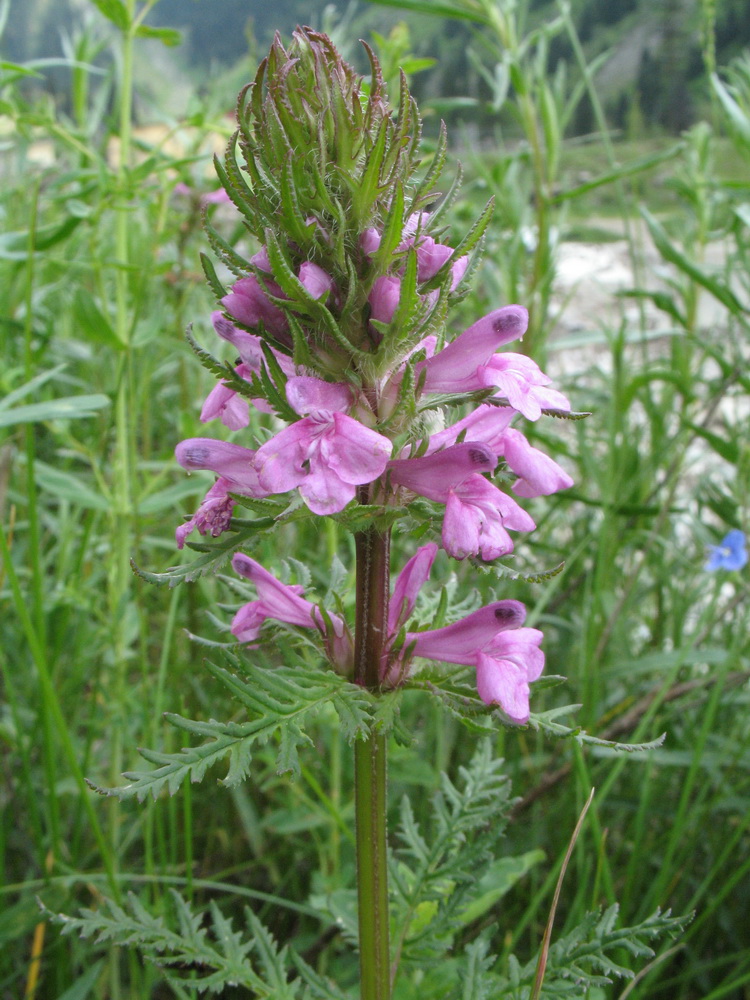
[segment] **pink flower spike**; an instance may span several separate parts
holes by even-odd
[[[384,470],[392,449],[391,441],[342,413],[318,410],[275,435],[258,450],[255,459],[261,485],[270,493],[282,493],[297,487],[309,508],[316,514],[330,514],[342,510],[354,497],[357,485],[368,483],[379,477]]]
[[[536,448],[532,447],[522,433],[513,429],[508,429],[504,436],[504,457],[509,467],[519,478],[513,486],[513,491],[519,496],[527,498],[549,495],[572,486],[574,481],[555,461]]]
[[[416,366],[415,373],[418,378],[423,368],[426,373],[424,384],[424,392],[463,392],[483,388],[487,385],[481,378],[481,371],[499,347],[522,336],[528,325],[528,311],[520,306],[512,305],[494,311],[478,321],[432,358]]]
[[[344,412],[350,408],[353,401],[351,391],[348,386],[342,383],[333,383],[311,376],[295,376],[288,379],[286,386],[286,394],[288,402],[294,411],[302,416],[317,410]]]
[[[508,496],[479,474],[471,477],[449,492],[442,532],[443,545],[447,553],[455,558],[460,559],[479,554],[483,560],[489,561],[511,552],[514,548],[506,528],[523,531],[531,531],[536,527],[531,517]]]
[[[451,490],[455,488],[477,473],[494,470],[497,460],[491,449],[480,442],[465,442],[424,457],[394,460],[388,463],[391,481],[394,485],[403,486],[412,491],[437,502],[446,502]]]
[[[223,477],[231,483],[232,491],[252,497],[265,497],[269,493],[261,487],[255,465],[255,452],[238,445],[209,438],[192,438],[179,443],[174,453],[179,464],[187,470],[210,470]]]
[[[305,628],[317,628],[326,641],[327,652],[333,663],[345,672],[350,667],[353,654],[351,639],[345,621],[336,613],[326,613],[332,630],[331,635],[325,618],[318,607],[303,597],[304,590],[301,586],[284,584],[262,567],[259,563],[242,553],[236,553],[231,563],[237,573],[254,583],[258,594],[258,600],[249,602],[241,607],[234,617],[231,630],[240,642],[250,642],[258,637],[262,624],[268,618]]]
[[[196,513],[191,519],[177,528],[175,532],[175,537],[178,549],[183,549],[187,536],[197,529],[201,535],[210,535],[215,538],[228,528],[235,502],[228,494],[232,489],[231,481],[220,477],[207,492]]]
[[[414,556],[407,562],[397,577],[389,607],[388,631],[392,636],[396,634],[410,616],[414,608],[419,591],[428,578],[439,547],[434,543],[428,543],[418,549]]]
[[[371,319],[379,322],[390,323],[395,315],[399,303],[401,286],[401,279],[397,277],[381,276],[374,283],[368,299],[371,309]]]

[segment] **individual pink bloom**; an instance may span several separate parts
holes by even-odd
[[[226,203],[232,202],[230,197],[222,187],[207,193],[199,193],[196,189],[189,186],[182,182],[178,182],[173,189],[173,193],[177,195],[192,198],[197,196],[201,205],[211,204]]]
[[[208,395],[201,410],[200,419],[204,423],[219,418],[225,426],[233,430],[241,429],[249,425],[249,402],[222,380]],[[250,370],[247,365],[241,364],[235,368],[235,372],[238,376],[249,380]],[[264,400],[257,400],[255,405],[262,404],[259,408],[267,407]]]
[[[573,485],[573,480],[555,461],[539,450],[531,446],[523,434],[513,429],[507,429],[503,437],[503,453],[508,466],[519,478],[513,486],[513,491],[519,496],[528,498],[543,495],[549,495]]]
[[[232,632],[240,642],[251,642],[257,638],[266,619],[270,618],[303,628],[317,628],[325,640],[328,653],[335,665],[345,671],[350,668],[353,654],[351,639],[344,620],[337,614],[329,612],[324,616],[318,607],[304,598],[304,588],[298,585],[286,585],[263,568],[259,563],[242,553],[236,553],[231,563],[236,572],[254,583],[259,598],[242,606],[235,615],[231,627]]]
[[[287,381],[285,389],[287,399],[291,407],[300,415],[306,415],[317,410],[344,412],[349,410],[353,401],[352,393],[349,387],[342,383],[331,383],[313,376],[292,376]]]
[[[388,463],[391,484],[403,487],[437,502],[446,502],[450,491],[475,474],[484,471],[492,471],[497,464],[497,460],[491,449],[479,441],[454,445],[434,454],[412,459],[397,459]]]
[[[187,470],[211,470],[228,481],[234,492],[252,497],[266,497],[269,491],[263,489],[260,483],[255,463],[256,452],[238,445],[209,438],[191,438],[180,442],[175,450],[175,455],[180,465]]]
[[[382,474],[390,456],[393,442],[342,413],[323,409],[313,411],[307,416],[278,433],[258,450],[255,459],[261,486],[270,493],[283,493],[298,486],[306,505],[316,514],[331,514],[342,510],[355,496],[356,486],[371,482]]]
[[[382,238],[380,233],[375,227],[370,227],[363,232],[360,238],[360,247],[367,256],[373,256],[377,251],[381,243]]]
[[[410,616],[414,608],[419,590],[429,577],[430,571],[439,547],[433,542],[420,547],[412,558],[407,562],[397,578],[389,606],[388,630],[391,636],[395,636]]]
[[[463,278],[469,265],[469,257],[465,255],[455,261],[451,266],[452,279],[451,284],[451,291],[455,290]]]
[[[313,262],[304,262],[299,269],[298,277],[300,282],[309,294],[317,299],[325,299],[333,289],[334,283],[330,275],[323,269]]]
[[[481,475],[473,475],[450,491],[446,499],[446,509],[442,531],[443,545],[447,553],[457,559],[462,559],[479,554],[484,561],[490,561],[513,551],[513,544],[507,530],[534,531],[535,524],[531,517],[508,496]]]
[[[432,237],[422,235],[417,241],[411,241],[415,246],[417,258],[417,278],[420,283],[430,280],[451,257],[455,251],[447,245],[437,243]]]
[[[419,212],[409,215],[402,229],[402,238],[405,240],[415,235],[418,230],[422,230],[427,224],[430,213],[426,212]]]
[[[207,492],[197,511],[190,520],[176,528],[175,536],[178,550],[184,547],[186,537],[197,528],[201,535],[210,535],[215,538],[225,531],[229,525],[236,501],[227,494],[233,489],[231,481],[220,477]]]
[[[272,281],[267,281],[264,288],[255,274],[237,280],[231,288],[230,292],[220,300],[227,312],[246,327],[255,328],[261,325],[274,337],[286,339],[288,328],[288,320],[282,309],[270,301],[265,291],[278,298],[283,298],[282,290]]]
[[[539,630],[521,627],[525,618],[525,607],[518,602],[508,600],[489,605],[444,628],[422,632],[407,633],[403,647],[414,656],[475,667],[477,671],[477,687],[480,698],[487,704],[497,704],[512,721],[523,724],[529,720],[529,683],[539,678],[544,666],[544,655],[538,648],[543,636]]]
[[[490,404],[484,404],[477,407],[460,421],[430,436],[426,454],[430,454],[454,444],[459,435],[463,434],[464,442],[481,442],[489,446],[497,457],[503,454],[505,434],[516,413],[511,407],[497,407]]]
[[[432,358],[416,366],[415,374],[418,378],[424,370],[423,392],[448,393],[466,392],[487,387],[481,376],[484,369],[499,347],[522,336],[528,324],[528,312],[523,307],[512,305],[494,311],[476,322]]]
[[[505,397],[510,405],[531,420],[538,420],[544,408],[556,409],[568,412],[571,408],[568,399],[559,391],[549,388],[551,379],[541,371],[533,361],[523,355],[508,352],[494,355],[478,372],[478,378],[483,387],[495,386],[499,390],[498,395]]]
[[[498,704],[511,720],[523,724],[529,720],[529,683],[538,679],[544,669],[544,653],[538,648],[543,638],[543,632],[532,628],[521,628],[511,632],[500,632],[490,644],[482,650],[477,659],[477,688],[480,698],[487,704]]]
[[[231,343],[239,353],[241,362],[254,371],[258,371],[263,359],[262,342],[260,337],[237,328],[219,311],[214,311],[210,316],[216,333],[223,339]]]
[[[401,281],[400,277],[381,276],[374,282],[368,299],[371,309],[371,319],[385,323],[390,323],[395,315],[399,303],[401,287]]]

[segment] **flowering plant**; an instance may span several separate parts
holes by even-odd
[[[217,170],[223,189],[260,249],[247,259],[207,221],[208,240],[232,279],[224,285],[207,257],[204,271],[221,307],[211,315],[214,332],[238,355],[232,363],[220,361],[189,339],[202,363],[219,379],[201,409],[202,422],[220,421],[245,443],[198,436],[177,444],[176,459],[186,470],[209,470],[217,476],[196,512],[176,528],[176,547],[190,546],[200,554],[193,562],[145,579],[172,585],[216,569],[230,557],[234,573],[254,587],[231,621],[232,642],[223,648],[225,664],[207,666],[249,713],[249,722],[196,722],[170,714],[170,723],[208,742],[173,754],[140,751],[154,769],[126,773],[129,784],[108,793],[143,798],[202,778],[210,764],[229,758],[228,786],[247,777],[254,745],[278,736],[280,769],[295,772],[306,719],[324,704],[333,705],[354,748],[360,990],[363,1000],[388,998],[422,898],[434,908],[434,939],[449,948],[460,906],[469,907],[473,883],[458,855],[470,832],[492,825],[506,791],[486,748],[477,753],[462,792],[447,782],[438,820],[450,831],[421,874],[399,875],[390,894],[386,820],[386,741],[389,730],[408,740],[398,722],[398,695],[406,686],[431,691],[474,730],[481,715],[565,735],[575,732],[546,715],[530,715],[531,686],[543,673],[542,631],[525,625],[526,608],[514,598],[503,599],[424,629],[412,621],[418,598],[441,547],[449,558],[487,564],[513,552],[515,532],[533,532],[535,522],[520,501],[565,490],[573,481],[559,464],[530,444],[516,422],[551,415],[575,418],[568,401],[529,357],[504,348],[522,339],[529,316],[521,305],[502,305],[454,337],[448,310],[462,298],[478,261],[492,203],[456,246],[448,242],[442,218],[451,199],[436,192],[447,154],[444,128],[427,169],[422,171],[419,115],[402,76],[398,116],[386,100],[378,62],[368,47],[372,70],[369,87],[343,62],[326,35],[300,28],[287,51],[278,37],[237,104],[237,129]],[[303,586],[286,584],[245,551],[262,532],[283,531],[288,521],[331,517],[355,536],[356,590],[353,616],[343,596],[333,608],[309,599]],[[261,982],[226,922],[214,915],[216,934],[226,952],[225,964],[200,944],[190,957],[220,971],[197,981],[201,990],[239,981],[261,996],[290,996],[280,954],[251,914],[248,925],[273,987]],[[293,627],[315,644],[322,667],[256,669],[251,658],[269,620]],[[404,525],[434,537],[415,548],[390,585],[390,534]],[[294,961],[312,996],[343,996],[298,958]],[[427,855],[405,807],[402,838],[420,867]],[[153,950],[179,962],[186,953],[152,933]],[[455,420],[444,414],[467,404],[470,412]],[[487,845],[473,848],[475,860],[488,857]],[[423,660],[460,667],[419,668]],[[96,920],[88,916],[80,926],[92,932]],[[237,516],[238,507],[257,515],[249,520]],[[391,900],[401,916],[391,921]],[[189,927],[183,900],[180,920]]]

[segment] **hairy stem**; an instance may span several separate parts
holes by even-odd
[[[355,743],[355,796],[361,987],[361,1000],[387,1000],[390,996],[390,967],[387,858],[386,797],[387,762],[386,737],[373,730],[367,739]],[[373,690],[379,686],[379,667],[387,632],[389,572],[389,533],[381,534],[372,528],[356,536],[357,568],[357,596],[355,650],[355,681]]]

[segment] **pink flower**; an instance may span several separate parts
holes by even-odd
[[[445,502],[450,491],[474,474],[484,471],[492,471],[498,462],[489,447],[480,442],[465,442],[424,457],[394,460],[388,463],[391,482],[438,502]]]
[[[175,455],[179,464],[187,470],[211,470],[226,480],[232,492],[252,497],[264,497],[269,494],[260,484],[255,462],[256,452],[238,445],[208,438],[192,438],[180,442],[175,450]]]
[[[258,599],[242,606],[235,615],[230,629],[240,642],[251,642],[257,638],[266,619],[270,618],[303,628],[317,628],[325,640],[328,654],[334,664],[343,671],[348,670],[351,665],[353,652],[350,634],[343,619],[335,613],[323,614],[318,606],[303,598],[304,590],[301,586],[284,584],[263,568],[259,563],[242,553],[236,553],[231,563],[236,572],[254,583],[258,594]]]
[[[200,420],[205,423],[217,418],[221,419],[224,425],[233,430],[241,429],[249,425],[249,402],[228,385],[225,381],[221,381],[209,394],[205,401],[200,414]],[[241,364],[235,368],[235,373],[248,381],[251,371],[247,365]],[[257,400],[255,405],[262,404],[258,407],[270,409],[264,400]]]
[[[478,473],[494,469],[497,461],[492,449],[482,442],[464,442],[433,454],[418,458],[394,460],[388,464],[391,481],[429,499],[446,504],[442,533],[443,546],[448,553],[459,560],[479,554],[486,561],[513,551],[513,544],[506,528],[524,531],[534,530],[535,525],[530,516],[509,497]]]
[[[253,274],[235,281],[229,293],[222,298],[221,302],[227,312],[245,326],[253,329],[261,326],[277,339],[288,340],[288,321],[284,311],[269,300],[266,291],[277,298],[283,298],[282,289],[271,280],[265,281],[265,288],[261,286],[259,279]]]
[[[403,648],[412,655],[445,662],[474,666],[477,672],[477,688],[480,698],[488,705],[498,705],[512,721],[523,724],[529,720],[529,684],[541,675],[544,665],[544,655],[539,648],[543,635],[539,630],[520,627],[525,619],[525,608],[518,601],[506,600],[486,606],[463,619],[443,628],[423,632],[407,633]]]
[[[487,445],[497,457],[504,457],[508,467],[519,477],[512,490],[519,496],[528,498],[551,494],[574,485],[573,481],[563,468],[545,454],[530,445],[523,433],[508,426],[515,417],[517,412],[510,407],[496,407],[486,403],[478,407],[462,420],[430,437],[427,452],[428,456],[441,448],[452,445],[459,435],[463,433],[465,442],[481,442]]]
[[[331,514],[342,510],[355,496],[356,486],[371,482],[382,474],[392,451],[393,442],[340,411],[351,405],[351,392],[346,386],[300,375],[287,381],[287,399],[296,412],[310,414],[275,435],[258,450],[255,459],[261,486],[270,493],[283,493],[297,487],[307,506],[316,514]]]
[[[490,561],[513,551],[513,543],[505,528],[521,531],[533,531],[536,525],[531,517],[508,496],[481,475],[473,475],[449,492],[443,524],[442,537],[444,548],[453,558],[462,559],[479,554],[484,561]]]
[[[413,611],[419,591],[429,576],[431,568],[439,547],[433,542],[420,547],[415,554],[406,564],[397,578],[393,593],[389,605],[388,629],[391,636],[395,636],[408,619]]]
[[[399,302],[401,286],[401,279],[397,277],[381,276],[374,283],[368,299],[371,309],[371,319],[385,323],[390,323],[395,315]]]
[[[477,373],[478,379],[483,387],[496,386],[499,390],[498,395],[506,398],[510,406],[522,413],[529,420],[537,420],[541,415],[543,408],[557,409],[568,412],[571,408],[568,399],[559,391],[549,388],[551,379],[542,372],[532,360],[522,355],[508,352],[494,355]]]
[[[481,379],[481,373],[499,347],[522,336],[528,324],[528,311],[523,307],[512,305],[494,311],[476,322],[432,358],[416,366],[415,373],[417,377],[425,370],[423,392],[455,393],[473,391],[487,386]]]
[[[549,495],[573,485],[573,480],[554,460],[529,444],[524,435],[517,430],[509,429],[504,434],[503,453],[508,466],[519,478],[513,486],[513,491],[519,496],[528,498],[543,495]]]
[[[207,492],[196,514],[188,521],[177,528],[175,534],[178,550],[183,548],[187,537],[196,527],[201,535],[219,536],[229,526],[235,502],[228,494],[232,489],[230,481],[224,478],[219,478]]]

